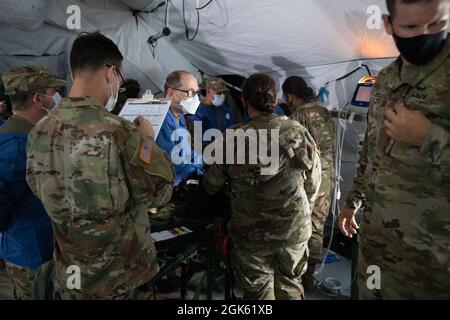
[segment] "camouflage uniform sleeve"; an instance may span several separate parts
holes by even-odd
[[[352,186],[349,190],[345,205],[349,208],[354,209],[358,209],[365,205],[365,200],[366,180],[368,179],[367,170],[370,159],[370,153],[376,151],[376,135],[371,132],[376,132],[375,123],[375,108],[373,99],[372,98],[369,107],[367,121],[367,130],[364,139],[363,148],[362,148],[358,162],[357,173],[353,180]],[[372,93],[372,97],[380,88],[380,83],[382,83],[382,72],[381,71],[378,79],[374,86]]]
[[[309,120],[308,121],[308,116],[303,112],[296,112],[292,115],[292,119],[298,122],[306,128],[308,132],[312,135],[313,131],[313,129]]]
[[[226,183],[227,179],[224,170],[224,165],[214,163],[209,165],[205,164],[204,168],[203,183],[204,189],[208,194],[212,195],[222,190]],[[216,144],[220,143],[224,143],[222,139],[220,139],[212,143]],[[205,163],[209,159],[205,158]]]
[[[439,125],[433,124],[429,133],[424,143],[420,149],[420,155],[423,159],[429,163],[440,167],[441,174],[442,174],[444,179],[448,181],[450,178],[450,133]]]
[[[305,149],[308,155],[308,160],[311,164],[309,169],[305,171],[306,177],[305,187],[305,191],[307,195],[312,208],[314,204],[319,193],[320,186],[321,184],[322,170],[321,166],[320,153],[311,135],[307,132],[305,132]]]
[[[304,173],[305,182],[304,187],[310,203],[313,204],[317,197],[321,182],[321,177],[322,173],[321,170],[320,153],[312,137],[303,126],[299,126],[298,123],[287,131],[282,133],[280,139],[280,143],[286,151],[289,158],[294,158]]]
[[[357,172],[355,177],[354,177],[352,185],[349,191],[345,205],[349,208],[353,209],[357,209],[361,208],[364,204],[365,200],[365,174],[367,166],[368,160],[368,133],[366,130],[363,146],[358,163]]]
[[[28,135],[27,144],[26,151],[27,149],[27,159],[26,180],[29,187],[32,192],[35,196],[39,198],[37,192],[36,181],[36,177],[35,177],[33,168],[35,167],[35,157],[33,148],[32,143],[34,141],[35,137],[35,129],[36,128],[32,129]]]
[[[157,146],[153,138],[144,138],[139,133],[131,124],[126,124],[114,132],[114,137],[120,153],[121,160],[124,165],[124,170],[130,186],[131,196],[139,203],[145,203],[149,207],[160,207],[166,204],[170,199],[172,194],[175,175],[173,166],[167,154]]]

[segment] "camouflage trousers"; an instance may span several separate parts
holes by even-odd
[[[308,244],[309,249],[310,253],[310,265],[316,264],[320,262],[323,244],[324,226],[329,213],[331,202],[331,192],[328,187],[326,190],[320,190],[319,196],[318,196],[311,214],[312,228],[312,234]]]
[[[20,300],[32,300],[32,287],[36,272],[34,270],[18,266],[5,261],[6,270],[9,277],[13,285],[14,291],[14,298]]]
[[[75,296],[62,293],[55,286],[56,280],[55,265],[54,260],[50,260],[41,265],[37,270],[33,288],[33,300],[76,300],[74,299],[82,300],[150,300],[154,299],[154,293],[153,289],[147,289],[145,285],[128,292],[115,293],[105,296]]]
[[[428,249],[424,247],[415,247],[407,243],[401,238],[405,237],[397,230],[389,227],[386,221],[378,217],[379,213],[375,212],[365,212],[362,216],[361,233],[356,274],[359,300],[368,300],[381,299],[385,300],[414,299],[450,299],[450,244],[446,249],[442,248],[439,250],[447,250],[447,256],[446,260],[439,259]],[[399,212],[415,213],[410,210],[404,211],[404,208],[393,208]],[[441,257],[445,256],[445,252],[441,251]],[[379,280],[377,283],[377,275]]]
[[[232,252],[231,262],[236,274],[236,283],[244,292],[244,299],[253,300],[304,300],[304,291],[301,282],[301,276],[306,272],[309,253],[306,241],[297,245],[284,248],[270,250],[266,249],[253,250],[235,245]]]

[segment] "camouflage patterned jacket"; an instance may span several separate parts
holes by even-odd
[[[210,193],[214,193],[220,190],[228,183],[231,190],[232,216],[230,224],[230,234],[234,242],[242,246],[250,248],[277,248],[297,244],[308,240],[311,235],[311,207],[317,195],[321,177],[321,171],[319,154],[313,139],[303,126],[298,123],[287,118],[274,115],[261,115],[251,119],[247,124],[240,124],[230,128],[238,132],[238,128],[246,131],[250,129],[268,129],[270,138],[265,140],[258,136],[258,144],[267,144],[267,150],[271,151],[270,141],[275,138],[270,129],[279,130],[279,137],[275,145],[279,153],[277,159],[279,166],[269,174],[261,174],[263,166],[260,155],[257,162],[250,162],[248,140],[245,145],[246,155],[244,164],[237,164],[237,158],[239,143],[234,143],[233,136],[228,129],[224,139],[215,142],[215,144],[224,144],[224,150],[231,145],[230,149],[234,149],[234,164],[214,164],[207,166],[204,176],[205,189]],[[208,154],[205,148],[205,162]]]
[[[450,40],[447,40],[446,47],[435,59],[425,66],[417,66],[411,65],[402,70],[400,58],[381,71],[375,84],[372,94],[368,118],[368,127],[359,162],[359,167],[346,203],[350,208],[358,208],[366,204],[366,191],[369,186],[373,188],[376,181],[381,182],[377,185],[395,189],[408,187],[406,191],[409,195],[407,200],[434,197],[440,197],[445,201],[448,210],[450,195],[450,68]],[[389,140],[382,129],[385,111],[399,101],[403,102],[407,108],[424,113],[432,121],[433,126],[425,142],[420,148],[404,143]]]
[[[66,299],[100,299],[122,298],[151,279],[158,270],[154,245],[150,235],[147,207],[164,205],[171,197],[174,174],[173,168],[167,155],[157,147],[152,138],[142,138],[131,123],[107,112],[103,106],[88,98],[66,98],[61,100],[61,106],[40,121],[30,133],[27,149],[27,181],[32,190],[43,203],[52,221],[55,237],[56,289]],[[67,282],[70,275],[67,271],[72,264],[81,269],[81,289],[68,289]]]
[[[321,189],[328,193],[335,186],[335,168],[333,158],[336,148],[336,126],[329,111],[324,107],[317,103],[308,103],[294,110],[291,115],[290,118],[297,121],[305,127],[314,139],[319,148],[322,170],[322,178]]]
[[[373,241],[397,241],[405,243],[428,261],[426,265],[420,266],[427,269],[426,275],[429,281],[443,282],[444,278],[436,278],[444,273],[448,284],[450,265],[450,40],[447,40],[446,46],[439,55],[426,65],[422,66],[411,65],[401,68],[402,64],[400,58],[380,72],[373,90],[368,119],[368,127],[356,177],[346,203],[349,207],[358,208],[364,204],[368,210],[366,217],[380,228],[377,234],[367,235]],[[421,112],[431,120],[432,127],[423,145],[419,147],[406,143],[391,140],[383,130],[384,112],[400,100],[408,109]],[[386,240],[386,234],[396,235],[396,240]]]

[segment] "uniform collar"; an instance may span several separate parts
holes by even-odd
[[[303,105],[297,108],[297,109],[302,110],[300,109],[305,109],[321,106],[321,104],[319,102],[315,101],[311,102],[310,102]]]
[[[398,84],[399,87],[402,84],[407,84],[413,87],[417,86],[431,74],[442,66],[448,58],[450,54],[450,38],[447,38],[445,46],[437,56],[427,64],[422,66],[417,65],[413,65],[403,66],[403,62],[401,56],[395,61],[394,68],[396,76],[396,79],[394,79]]]
[[[60,106],[62,108],[68,108],[87,107],[98,109],[105,110],[105,107],[96,100],[87,96],[83,96],[85,97],[66,97],[61,99]]]
[[[272,113],[266,113],[262,112],[262,113],[252,118],[250,118],[250,121],[267,121],[267,119],[275,118],[279,116],[277,116]]]
[[[2,132],[18,133],[27,134],[33,129],[34,125],[25,119],[21,117],[18,115],[12,115],[0,128]]]

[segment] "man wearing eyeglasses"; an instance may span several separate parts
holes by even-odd
[[[70,55],[73,85],[67,98],[62,99],[59,110],[52,112],[31,131],[28,145],[27,180],[33,192],[40,198],[52,221],[55,238],[54,262],[55,266],[54,297],[65,299],[146,299],[152,296],[143,287],[158,271],[155,248],[151,237],[147,211],[149,207],[163,206],[171,197],[174,176],[173,169],[167,154],[156,146],[151,123],[139,116],[134,124],[108,112],[114,108],[122,82],[122,55],[113,41],[98,33],[80,35],[74,42]],[[51,285],[52,281],[39,276],[46,272],[37,273],[36,287]]]
[[[174,71],[166,78],[165,93],[165,98],[171,100],[171,105],[156,141],[158,145],[168,153],[174,163],[176,175],[175,182],[176,187],[193,175],[201,176],[203,173],[203,162],[202,157],[192,150],[191,141],[195,137],[190,137],[184,115],[192,115],[196,113],[200,103],[198,95],[199,88],[197,79],[190,73],[183,71]]]
[[[201,188],[199,188],[200,178],[203,174],[203,158],[193,148],[192,142],[195,137],[192,137],[187,126],[187,121],[184,115],[193,115],[197,110],[200,103],[199,98],[199,89],[198,82],[195,76],[188,72],[179,70],[171,73],[166,77],[165,92],[165,98],[171,101],[170,109],[166,116],[156,141],[159,146],[167,152],[171,159],[175,169],[175,174],[174,191],[170,202],[165,206],[159,209],[152,208],[149,210],[153,222],[166,221],[175,217],[198,216],[203,215],[203,207],[197,208],[200,203],[204,204],[206,200],[202,198]],[[199,148],[201,148],[201,137],[196,137],[200,138]]]

